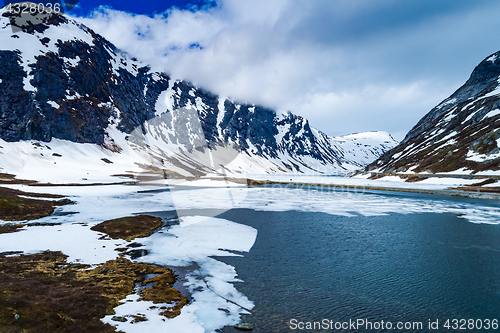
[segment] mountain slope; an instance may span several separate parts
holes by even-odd
[[[173,81],[167,74],[154,72],[136,59],[118,50],[101,36],[74,20],[60,15],[47,15],[35,24],[29,23],[18,27],[19,33],[12,33],[12,14],[3,12],[0,18],[0,36],[2,48],[0,55],[0,154],[10,155],[1,166],[4,172],[34,163],[23,159],[29,156],[40,165],[62,164],[67,155],[82,160],[82,164],[102,164],[102,158],[114,163],[115,172],[133,169],[138,165],[144,170],[167,170],[172,173],[200,176],[218,170],[227,173],[300,172],[345,173],[365,165],[396,144],[387,133],[366,133],[363,141],[360,136],[331,138],[311,127],[306,119],[292,114],[279,114],[272,110],[255,105],[241,104],[213,94],[184,81]],[[67,152],[66,156],[59,152],[40,152],[48,147]],[[65,141],[81,145],[72,152]],[[127,159],[132,165],[125,169]],[[31,140],[29,146],[21,142]],[[84,155],[74,155],[78,150]]]
[[[367,170],[376,170],[384,172],[420,172],[441,173],[454,171],[459,173],[474,174],[479,172],[491,174],[500,169],[500,103],[500,51],[483,60],[474,70],[466,83],[422,118],[398,146],[386,153],[368,167]]]
[[[119,119],[118,128],[125,132],[130,132],[146,120],[154,117],[154,106],[159,93],[167,88],[169,79],[166,75],[150,72],[148,67],[141,66],[138,62],[118,52],[114,46],[99,35],[79,23],[64,16],[54,14],[48,17],[45,23],[38,24],[36,29],[29,26],[16,34],[10,33],[9,13],[3,13],[1,18],[0,85],[2,92],[0,96],[0,136],[4,141],[35,140],[48,141],[52,138],[66,139],[75,142],[103,143],[106,129],[114,117]]]

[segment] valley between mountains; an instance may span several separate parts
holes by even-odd
[[[132,55],[124,53],[99,34],[72,17],[56,14],[35,15],[31,19],[2,9],[0,19],[0,331],[19,332],[227,332],[251,327],[241,321],[254,311],[255,302],[237,289],[240,280],[235,268],[219,257],[245,257],[256,243],[260,231],[250,225],[229,220],[222,214],[234,211],[322,213],[341,217],[366,217],[399,214],[451,214],[477,224],[498,224],[500,211],[495,205],[500,187],[500,52],[488,56],[474,69],[467,83],[425,115],[399,143],[384,131],[355,133],[331,138],[302,116],[220,96],[182,80],[173,80],[168,73],[157,72]],[[452,201],[456,197],[487,199],[483,202]]]

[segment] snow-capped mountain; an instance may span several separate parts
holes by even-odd
[[[0,172],[23,173],[31,174],[44,168],[66,168],[68,175],[75,170],[93,170],[97,173],[102,167],[107,169],[107,174],[143,170],[158,170],[164,173],[199,176],[216,171],[233,174],[248,173],[294,172],[344,173],[365,166],[397,143],[385,132],[372,132],[332,138],[311,127],[306,119],[289,113],[282,114],[260,106],[236,103],[228,98],[218,96],[184,81],[173,81],[167,74],[155,72],[141,62],[117,49],[100,35],[76,21],[63,15],[47,14],[34,23],[27,19],[13,34],[12,26],[17,24],[12,14],[4,11],[0,18],[0,155],[2,160]],[[65,172],[58,171],[56,176],[61,177]]]
[[[474,174],[478,173],[491,174],[500,169],[500,51],[483,60],[474,70],[466,83],[422,118],[398,146],[386,153],[366,169],[386,172],[425,172],[436,173],[451,172],[469,174]]]

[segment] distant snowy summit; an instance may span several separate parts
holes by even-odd
[[[366,165],[398,143],[386,132],[368,132],[333,138],[311,127],[306,119],[290,113],[279,113],[261,106],[237,103],[227,98],[215,95],[184,81],[173,81],[167,74],[155,72],[134,58],[122,52],[104,38],[75,20],[61,15],[49,15],[34,23],[30,22],[17,28],[18,33],[13,33],[11,14],[3,11],[0,17],[0,136],[1,172],[21,173],[25,169],[30,175],[45,168],[67,168],[84,172],[90,164],[95,172],[118,173],[137,168],[187,176],[199,176],[217,171],[224,174],[302,172],[337,174],[350,172]]]
[[[422,118],[398,146],[386,153],[366,169],[368,170],[386,172],[444,173],[451,172],[461,174],[498,174],[500,169],[500,51],[484,59],[474,70],[466,83]]]

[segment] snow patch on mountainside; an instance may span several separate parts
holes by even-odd
[[[359,133],[338,137],[331,138],[330,140],[332,144],[337,144],[344,152],[344,158],[352,164],[361,167],[370,163],[375,159],[382,155],[385,152],[393,148],[397,143],[388,132],[381,131],[369,132]],[[351,169],[352,172],[355,169]]]
[[[36,57],[42,54],[57,53],[58,43],[61,42],[79,40],[93,46],[93,39],[89,29],[83,25],[77,22],[72,20],[65,24],[55,25],[48,29],[42,32],[35,31],[31,34],[20,32],[14,33],[8,17],[4,17],[2,14],[6,13],[5,9],[0,9],[0,25],[1,49],[6,50],[14,50],[18,51],[21,58],[21,63],[27,75],[24,80],[24,87],[26,91],[36,91],[36,88],[31,85],[30,80],[34,78],[31,74],[31,69],[30,65],[36,64]],[[68,65],[73,65],[69,61]]]
[[[141,137],[145,140],[139,148],[127,140],[127,136],[116,129],[109,128],[108,132],[115,148],[120,151],[111,151],[103,146],[87,143],[76,143],[65,140],[53,139],[49,142],[41,142],[33,140],[16,142],[6,142],[0,139],[0,172],[14,174],[20,179],[29,179],[56,184],[73,183],[87,184],[116,182],[126,180],[112,175],[139,175],[148,171],[147,167],[154,166],[187,177],[195,175],[214,175],[224,173],[229,176],[245,177],[249,174],[269,174],[292,173],[284,166],[295,164],[306,174],[342,174],[353,171],[366,164],[368,159],[373,160],[380,152],[380,145],[394,144],[386,133],[374,132],[357,134],[354,138],[347,137],[331,138],[332,142],[337,142],[336,149],[344,155],[346,163],[338,165],[325,166],[321,162],[307,156],[297,159],[281,152],[274,159],[249,153],[233,152],[234,156],[223,168],[212,169],[209,159],[198,159],[188,153],[185,145],[173,143],[166,138],[172,134],[161,121],[157,126],[145,126],[147,134]],[[201,148],[204,141],[199,141]]]
[[[483,60],[474,70],[466,83],[422,118],[406,136],[404,140],[396,147],[382,156],[375,162],[367,167],[367,171],[395,173],[439,173],[497,175],[500,170],[500,111],[499,107],[500,99],[500,64],[497,60],[500,55],[500,51]]]

